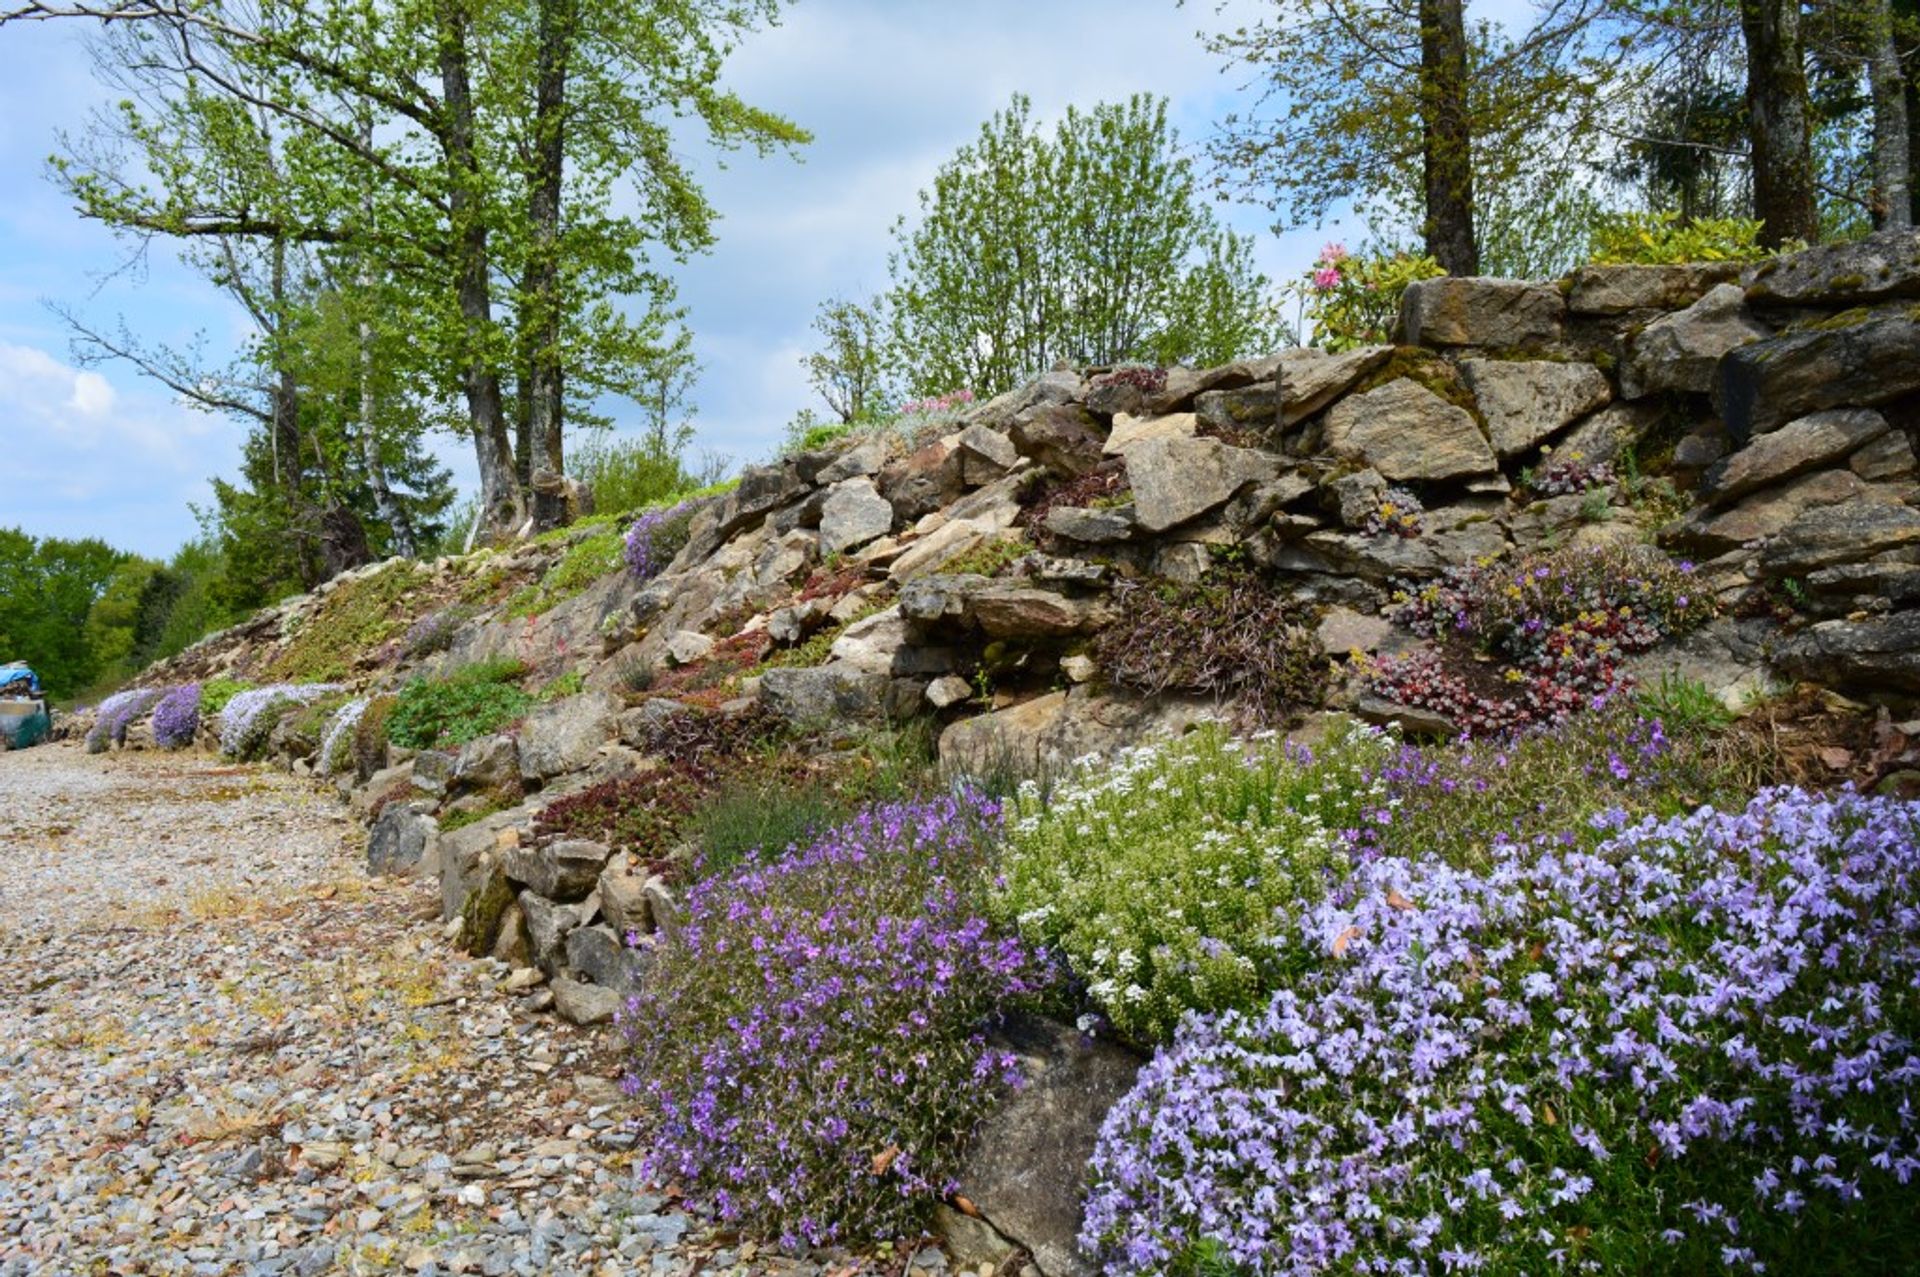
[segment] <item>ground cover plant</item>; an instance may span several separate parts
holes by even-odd
[[[1388,736],[1357,724],[1336,726],[1317,752],[1268,736],[1249,742],[1233,740],[1219,724],[1125,751],[1112,764],[1085,763],[1042,795],[1037,785],[1023,786],[1012,804],[995,908],[1030,940],[1060,954],[1087,984],[1088,996],[1122,1033],[1143,1044],[1166,1040],[1183,1013],[1248,1005],[1274,988],[1286,973],[1271,942],[1283,907],[1318,898],[1343,875],[1348,857],[1344,833],[1384,804],[1384,784],[1375,777],[1394,749]]]
[[[1222,563],[1197,583],[1122,580],[1114,589],[1116,620],[1095,639],[1095,657],[1105,676],[1119,686],[1148,695],[1176,692],[1209,696],[1234,704],[1259,721],[1274,721],[1294,709],[1319,703],[1327,674],[1322,652],[1294,602],[1251,569]]]
[[[1295,974],[1261,1009],[1190,1018],[1104,1125],[1083,1236],[1115,1275],[1212,1267],[1252,1273],[1534,1271],[1912,1272],[1920,1251],[1911,1221],[1920,1081],[1920,818],[1910,803],[1773,788],[1742,809],[1636,821],[1621,817],[1523,842],[1497,841],[1484,868],[1460,868],[1435,855],[1364,860],[1341,890],[1288,907],[1279,940]]]
[[[1562,720],[1625,689],[1621,659],[1702,626],[1715,615],[1715,603],[1693,580],[1690,564],[1674,562],[1649,545],[1627,544],[1597,549],[1570,549],[1451,569],[1437,580],[1402,590],[1393,618],[1434,643],[1434,647],[1372,663],[1365,673],[1370,689],[1395,702],[1436,711],[1473,736],[1498,735]]]
[[[791,1244],[918,1236],[928,1210],[950,1190],[961,1142],[1017,1071],[1012,1055],[989,1044],[985,1032],[1007,1008],[1037,995],[1051,980],[1041,956],[991,925],[985,913],[987,831],[998,817],[994,805],[967,791],[926,801],[871,807],[793,856],[750,860],[736,872],[702,881],[688,892],[683,923],[659,954],[644,989],[628,1001],[618,1019],[632,1052],[627,1089],[646,1100],[656,1119],[640,1170],[646,1178],[683,1184],[734,1229]]]
[[[411,563],[394,563],[368,575],[336,585],[272,662],[271,674],[288,681],[307,682],[344,679],[362,654],[376,651],[402,629],[402,619],[410,614],[402,602],[415,588],[416,579]]]
[[[90,754],[102,752],[112,745],[124,744],[128,728],[158,702],[168,689],[160,688],[136,688],[117,693],[104,699],[96,710],[94,722],[85,739],[85,747]]]
[[[151,723],[156,744],[162,749],[182,749],[193,744],[200,724],[201,688],[200,683],[189,683],[166,691],[154,707]]]
[[[342,690],[338,684],[315,683],[311,684],[274,684],[240,691],[229,699],[220,714],[220,746],[222,754],[245,761],[258,758],[265,749],[275,726],[284,714]]]
[[[474,663],[437,678],[414,678],[401,688],[384,720],[387,741],[404,748],[425,749],[459,745],[498,730],[522,717],[537,701],[515,683],[526,671],[521,662],[509,658]]]
[[[602,578],[619,570],[623,562],[628,540],[618,528],[612,528],[580,538],[573,542],[554,565],[545,572],[538,582],[517,592],[506,605],[506,616],[516,618],[537,616],[582,593]]]

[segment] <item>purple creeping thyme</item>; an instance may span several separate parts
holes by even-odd
[[[664,571],[687,542],[693,516],[701,505],[697,501],[687,500],[663,509],[646,511],[637,518],[626,533],[623,557],[629,572],[639,581],[649,580]]]
[[[985,1032],[1004,1009],[1042,991],[1053,975],[1039,954],[991,926],[983,909],[987,847],[998,806],[968,791],[928,801],[874,806],[793,856],[752,856],[742,870],[692,887],[681,926],[660,950],[644,991],[629,1000],[618,1019],[632,1050],[627,1089],[647,1102],[654,1131],[640,1170],[645,1178],[684,1183],[734,1228],[794,1244],[918,1234],[925,1211],[950,1189],[959,1146],[1002,1088],[1017,1081],[1015,1057],[989,1043]]]
[[[180,749],[191,745],[197,735],[200,718],[201,686],[195,682],[171,689],[156,704],[152,717],[152,725],[156,744],[165,749]]]
[[[1638,822],[1600,816],[1594,840],[1560,836],[1495,844],[1486,869],[1456,869],[1434,855],[1364,862],[1340,892],[1295,912],[1287,944],[1302,974],[1258,1011],[1189,1018],[1104,1123],[1082,1238],[1114,1276],[1190,1269],[1197,1261],[1250,1274],[1510,1272],[1916,1271],[1920,1250],[1911,1222],[1920,1198],[1920,807],[1898,801],[1770,789],[1744,810]]]
[[[89,753],[101,752],[110,745],[124,744],[128,728],[166,694],[167,688],[137,688],[120,692],[106,698],[97,709],[94,723],[84,740]]]

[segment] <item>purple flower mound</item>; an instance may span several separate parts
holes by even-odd
[[[1257,1012],[1190,1017],[1104,1124],[1082,1238],[1113,1274],[1221,1269],[1254,1274],[1512,1272],[1920,1272],[1920,1049],[1920,806],[1847,794],[1828,799],[1776,788],[1736,813],[1701,812],[1662,823],[1601,821],[1597,837],[1494,846],[1484,871],[1388,857],[1359,867],[1343,892],[1297,917],[1298,981]]]
[[[684,1183],[734,1229],[795,1244],[919,1234],[924,1212],[949,1190],[960,1144],[1003,1088],[1017,1080],[1015,1058],[988,1043],[985,1033],[1000,1010],[1043,989],[1053,973],[1037,953],[994,930],[984,912],[986,829],[999,819],[996,805],[966,793],[930,801],[873,807],[788,859],[753,857],[739,872],[696,885],[688,894],[683,924],[618,1020],[633,1052],[627,1090],[649,1102],[654,1126],[641,1177]]]
[[[162,749],[183,749],[192,744],[198,732],[201,694],[200,684],[196,682],[180,686],[168,691],[155,707],[152,718],[152,724],[156,742]]]
[[[623,557],[629,571],[637,580],[646,581],[664,571],[688,540],[692,518],[699,506],[699,502],[688,500],[664,509],[648,511],[638,517],[626,533]]]
[[[162,696],[166,689],[156,688],[138,688],[117,693],[105,699],[97,709],[95,720],[84,741],[89,753],[103,752],[110,744],[124,745],[128,728],[151,708]]]

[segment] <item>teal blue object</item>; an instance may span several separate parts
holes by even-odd
[[[38,743],[45,739],[51,732],[51,715],[42,703],[32,710],[24,714],[0,710],[0,740],[7,749],[23,749]]]

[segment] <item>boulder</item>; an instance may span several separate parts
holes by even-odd
[[[1143,1060],[1117,1045],[1095,1040],[1064,1024],[1023,1015],[1009,1021],[996,1043],[1016,1054],[1023,1080],[977,1129],[957,1177],[959,1193],[975,1205],[981,1218],[997,1232],[1027,1250],[1044,1277],[1094,1277],[1099,1268],[1077,1247],[1087,1169],[1106,1113],[1131,1089]]]
[[[1352,529],[1362,528],[1385,500],[1388,485],[1378,471],[1368,468],[1334,479],[1323,485],[1323,499],[1337,514],[1343,526]]]
[[[665,654],[673,664],[679,666],[691,665],[706,658],[715,646],[716,640],[696,630],[680,630],[673,633],[668,639],[665,646]]]
[[[1766,621],[1741,621],[1723,617],[1680,639],[1664,643],[1647,652],[1631,655],[1622,662],[1622,671],[1643,687],[1657,687],[1663,678],[1679,677],[1708,688],[1730,712],[1741,713],[1765,695],[1772,683],[1766,672],[1766,645],[1773,635],[1773,625]]]
[[[370,830],[366,859],[368,872],[377,876],[412,876],[417,873],[434,873],[438,871],[437,856],[438,824],[422,805],[394,801],[383,808]]]
[[[1850,472],[1830,470],[1816,472],[1783,484],[1755,492],[1722,512],[1697,505],[1682,519],[1662,531],[1661,540],[1670,547],[1705,555],[1721,555],[1778,533],[1808,510],[1855,501],[1898,500],[1893,494],[1874,485],[1868,485]]]
[[[566,903],[584,899],[594,890],[610,854],[609,848],[602,843],[577,839],[561,839],[539,846],[518,846],[507,850],[503,857],[503,868],[508,878],[551,900]]]
[[[1265,436],[1276,435],[1280,422],[1280,396],[1277,382],[1267,382],[1229,390],[1212,390],[1197,396],[1194,400],[1196,421],[1213,431],[1232,435],[1236,432],[1251,432]]]
[[[1323,651],[1333,656],[1343,656],[1352,652],[1373,653],[1389,645],[1397,634],[1392,623],[1380,616],[1367,615],[1341,605],[1335,605],[1326,610],[1316,628],[1316,637]]]
[[[946,623],[961,623],[967,618],[969,602],[973,595],[988,584],[989,578],[979,574],[936,574],[918,578],[900,587],[898,607],[901,615],[919,624],[930,626]]]
[[[1719,362],[1713,388],[1714,402],[1736,443],[1770,431],[1811,412],[1842,406],[1872,407],[1920,390],[1920,320],[1904,310],[1887,314],[1849,313],[1808,330],[1787,333],[1735,349]]]
[[[637,707],[622,712],[617,719],[618,737],[622,744],[638,749],[644,749],[667,720],[692,711],[685,705],[669,698],[661,697],[647,700]]]
[[[1390,481],[1422,480],[1443,481],[1495,473],[1498,469],[1495,453],[1471,415],[1410,378],[1400,378],[1366,393],[1343,398],[1327,413],[1323,443],[1334,454],[1360,458]]]
[[[596,691],[570,697],[539,707],[529,714],[519,733],[519,761],[522,778],[531,781],[542,781],[569,772],[583,770],[592,762],[598,749],[616,736],[621,703],[609,693]]]
[[[1911,441],[1904,432],[1891,432],[1874,441],[1864,445],[1849,457],[1848,468],[1859,477],[1870,482],[1913,480],[1920,473]]]
[[[891,507],[893,518],[908,524],[951,503],[964,493],[963,459],[958,448],[948,441],[937,440],[922,447],[906,457],[889,463],[879,473],[875,486]],[[825,551],[826,510],[822,507],[823,547]]]
[[[1628,353],[1619,370],[1622,395],[1632,400],[1663,391],[1707,392],[1713,388],[1717,364],[1729,352],[1768,337],[1771,330],[1748,313],[1741,288],[1734,284],[1718,285],[1688,308],[1655,321],[1630,340]]]
[[[627,947],[613,929],[605,925],[582,926],[569,933],[565,946],[568,968],[577,976],[585,978],[594,985],[626,994],[636,991],[644,975],[647,951]]]
[[[1596,463],[1616,461],[1627,448],[1636,447],[1666,416],[1667,406],[1657,399],[1637,402],[1615,402],[1577,423],[1552,449],[1554,459],[1577,458]]]
[[[895,507],[867,477],[855,477],[840,482],[832,488],[822,508],[819,530],[820,550],[826,554],[834,554],[863,545],[892,531]]]
[[[1212,439],[1161,438],[1142,441],[1128,456],[1128,473],[1133,487],[1136,517],[1141,527],[1149,532],[1161,532],[1220,507],[1247,486],[1276,478],[1280,468],[1276,459],[1261,451],[1231,447]]]
[[[552,901],[531,890],[519,894],[518,902],[525,914],[532,953],[536,965],[550,976],[559,975],[565,968],[567,938],[573,931],[587,923],[597,908],[597,902],[565,903]]]
[[[1816,247],[1772,260],[1755,269],[1747,297],[1756,304],[1841,308],[1920,296],[1920,230],[1902,229],[1879,232],[1858,241]]]
[[[990,638],[1039,639],[1060,638],[1084,632],[1093,627],[1097,613],[1094,605],[1086,600],[1070,598],[1050,590],[995,583],[983,588],[971,597],[970,606],[972,618]]]
[[[1458,736],[1459,728],[1451,719],[1431,709],[1402,704],[1374,694],[1362,694],[1355,702],[1354,713],[1364,721],[1379,726],[1395,726],[1408,736],[1429,740],[1451,740]]]
[[[1054,370],[1018,389],[1004,393],[965,412],[964,418],[967,422],[987,425],[994,428],[1003,428],[1024,412],[1038,406],[1074,403],[1084,399],[1085,387],[1079,373],[1068,370]]]
[[[1403,296],[1400,321],[1408,345],[1525,348],[1552,344],[1561,338],[1566,307],[1565,301],[1554,285],[1492,278],[1444,276],[1410,283]]]
[[[1369,346],[1316,358],[1301,358],[1302,352],[1290,352],[1282,358],[1279,377],[1280,397],[1280,424],[1284,427],[1294,425],[1317,413],[1349,390],[1363,378],[1385,363],[1392,353],[1390,346]]]
[[[1084,544],[1103,545],[1124,542],[1132,537],[1135,524],[1133,506],[1099,509],[1061,506],[1050,509],[1043,521],[1043,528],[1052,535]]]
[[[552,981],[553,1006],[557,1014],[569,1023],[583,1027],[594,1026],[611,1022],[620,1009],[623,999],[621,994],[614,990],[561,977]]]
[[[900,608],[896,606],[855,622],[831,645],[830,656],[836,666],[870,674],[900,676],[919,676],[943,674],[952,671],[955,659],[949,648],[918,644]]]
[[[932,680],[928,685],[925,694],[926,700],[937,709],[943,710],[971,699],[974,694],[973,685],[966,679],[953,674]]]
[[[1106,754],[1140,741],[1156,731],[1177,732],[1216,713],[1211,702],[1173,698],[1140,699],[1096,694],[1089,686],[1078,686],[951,724],[940,736],[939,754],[942,765],[955,773],[976,775],[1008,768],[1020,775],[1033,775],[1044,769],[1062,767],[1087,754]]]
[[[960,433],[957,443],[963,454],[963,479],[970,485],[983,484],[1001,476],[1018,464],[1021,454],[1007,434],[977,424],[968,426]]]
[[[462,787],[472,789],[495,789],[517,784],[520,778],[517,742],[511,735],[491,734],[476,738],[461,747],[453,769],[454,780]]]
[[[893,436],[885,433],[875,433],[861,438],[836,456],[815,475],[813,481],[828,487],[850,478],[872,476],[878,473],[891,457]]]
[[[1029,409],[1014,419],[1010,435],[1019,452],[1058,474],[1075,477],[1088,473],[1101,463],[1104,434],[1096,420],[1082,408],[1068,404],[1051,404]]]
[[[1772,577],[1797,576],[1839,564],[1859,562],[1889,550],[1920,544],[1920,511],[1903,504],[1853,502],[1810,509],[1798,516],[1771,539],[1761,551],[1761,568]]]
[[[1831,687],[1873,693],[1897,692],[1920,693],[1920,610],[1909,610],[1862,620],[1834,620],[1817,623],[1775,648],[1774,663],[1787,673]]]
[[[1146,397],[1143,407],[1148,414],[1164,414],[1191,409],[1198,396],[1209,391],[1235,389],[1258,382],[1273,380],[1282,360],[1295,357],[1318,357],[1323,351],[1298,349],[1278,354],[1259,357],[1201,370],[1180,367],[1168,368],[1162,389]]]
[[[1620,315],[1647,309],[1674,311],[1687,308],[1715,286],[1737,282],[1742,264],[1735,262],[1708,262],[1704,263],[1595,265],[1577,268],[1570,277],[1567,304],[1569,312],[1576,315]]]
[[[607,865],[601,874],[597,886],[603,915],[617,936],[652,934],[655,926],[645,889],[650,876],[643,866],[634,865],[624,855]]]
[[[1114,418],[1113,426],[1103,445],[1103,453],[1108,456],[1123,456],[1135,445],[1147,439],[1158,438],[1195,438],[1198,432],[1198,418],[1192,411],[1154,416],[1135,416],[1123,413]]]
[[[363,820],[373,816],[373,807],[393,791],[410,789],[413,761],[409,758],[392,766],[374,772],[365,783],[353,789],[349,798],[349,806],[354,815]],[[72,716],[61,715],[61,721],[72,721]]]
[[[1528,451],[1580,418],[1610,402],[1613,392],[1607,377],[1591,364],[1549,361],[1465,359],[1459,368],[1484,418],[1496,453],[1503,459]]]
[[[438,842],[443,921],[461,917],[469,901],[496,879],[503,889],[506,880],[500,869],[500,852],[518,842],[517,822],[528,819],[524,811],[516,809],[486,817],[458,829],[441,833]]]
[[[1432,526],[1416,537],[1368,536],[1360,533],[1326,530],[1311,532],[1296,546],[1304,560],[1282,555],[1277,566],[1292,570],[1305,570],[1354,577],[1378,585],[1388,585],[1400,577],[1422,579],[1487,558],[1497,557],[1508,550],[1507,535],[1499,522],[1487,519],[1449,528]]]
[[[1780,429],[1752,439],[1749,444],[1709,469],[1701,486],[1711,506],[1722,507],[1755,490],[1844,459],[1861,446],[1888,433],[1889,425],[1881,414],[1869,409],[1832,409],[1796,419]]]
[[[414,756],[411,782],[414,788],[424,793],[443,798],[454,784],[455,755],[445,751],[427,749],[418,751]]]
[[[844,722],[875,722],[881,715],[887,676],[860,671],[836,663],[813,668],[776,668],[767,670],[761,677],[757,694],[760,703],[787,723],[801,728]]]

